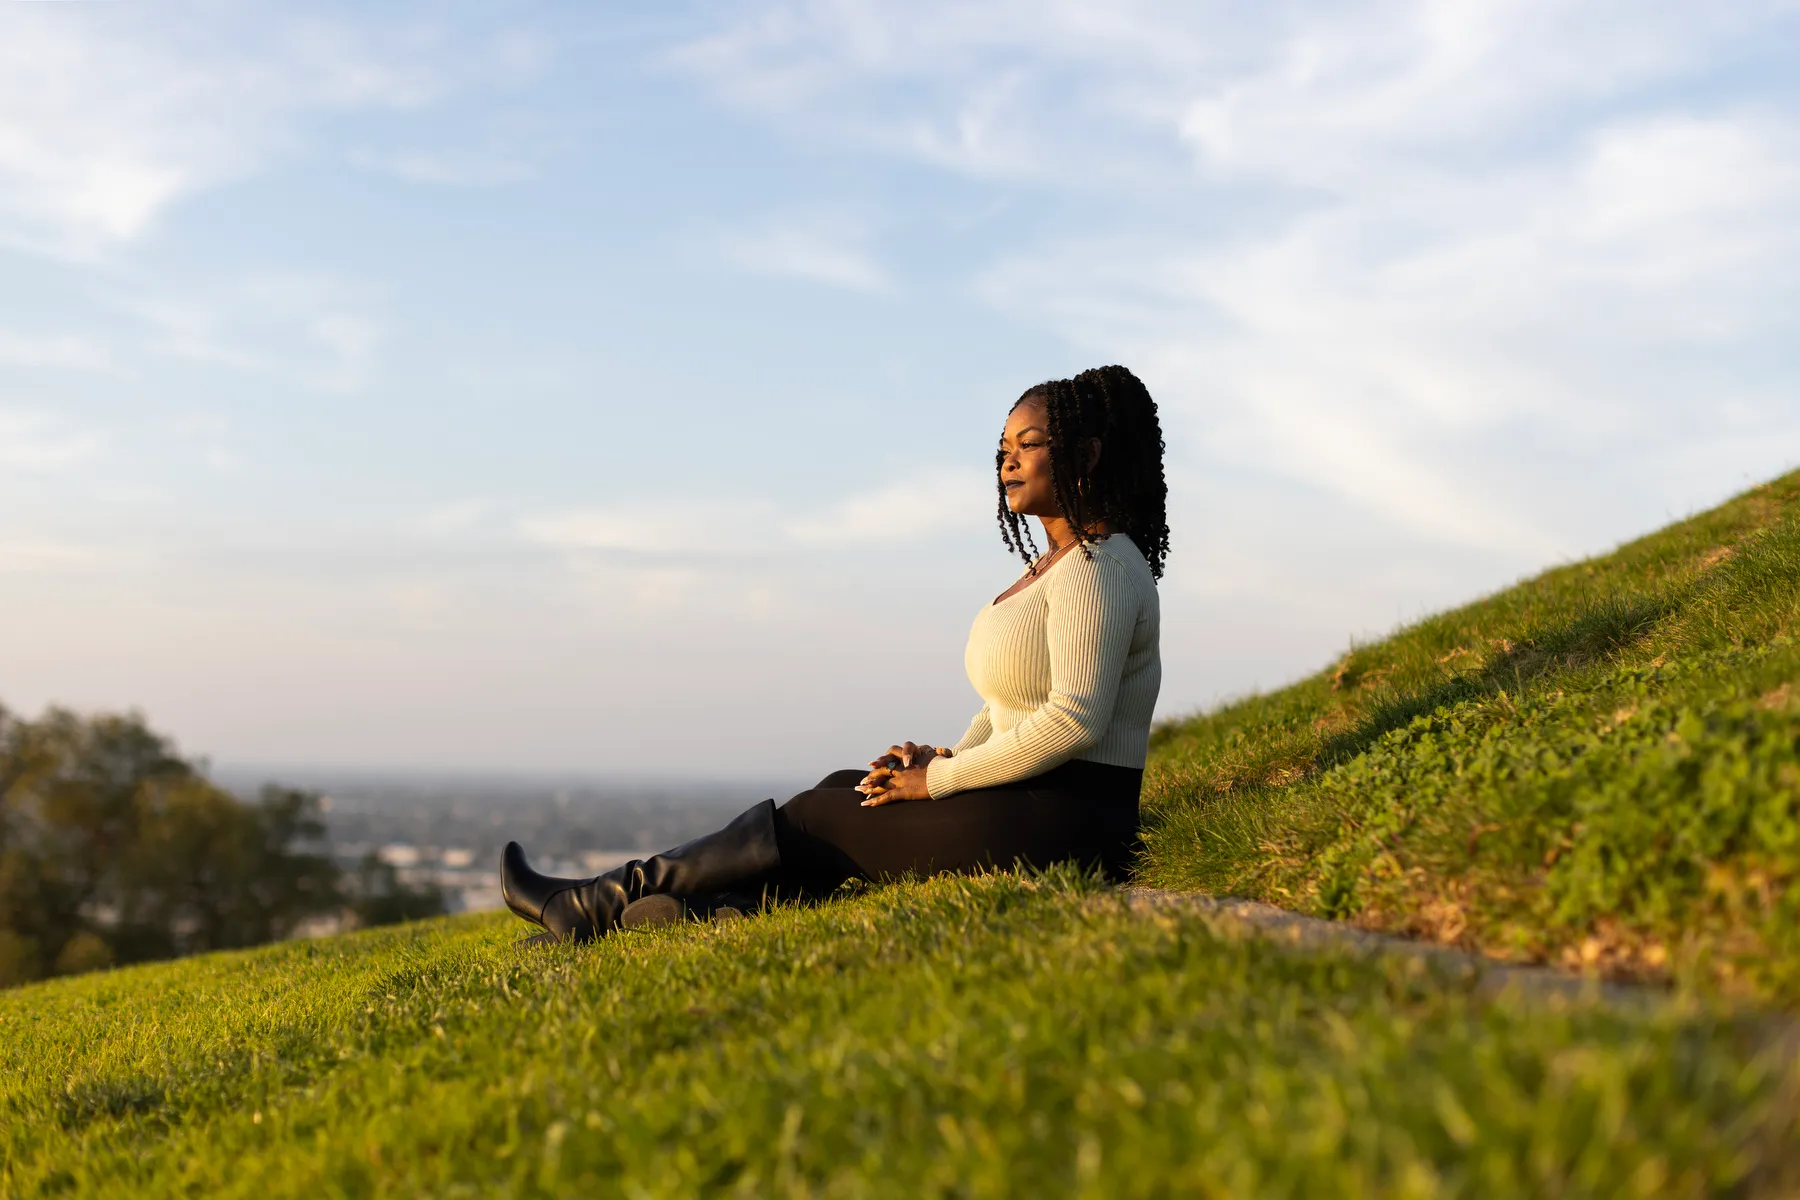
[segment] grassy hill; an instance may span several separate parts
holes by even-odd
[[[1159,884],[1260,898],[1313,914],[1462,945],[1499,958],[1560,963],[1626,978],[1679,979],[1800,1005],[1800,558],[1800,471],[1604,556],[1557,570],[1354,651],[1309,681],[1158,730],[1146,797],[1152,828],[1144,878]]]
[[[8,1195],[416,1195],[621,1196],[1710,1195],[1735,1190],[1775,1193],[1800,1181],[1793,1078],[1736,1023],[1699,1014],[1632,1017],[1478,1001],[1466,986],[1399,963],[1290,952],[1264,941],[1221,938],[1197,917],[1140,915],[1077,880],[995,877],[880,889],[813,911],[787,910],[721,926],[619,936],[589,947],[517,951],[518,923],[499,915],[456,919],[52,981],[0,995],[0,1190]]]
[[[1531,959],[1682,982],[1680,1003],[1626,1012],[1495,998],[1413,961],[1311,952],[1235,936],[1182,909],[1132,910],[1114,893],[1076,876],[960,878],[863,890],[819,908],[522,952],[511,917],[481,915],[68,978],[0,993],[0,1195],[1001,1196],[1539,1196],[1790,1195],[1800,1190],[1800,1072],[1728,998],[1793,1007],[1800,997],[1795,905],[1800,579],[1800,476],[1791,476],[1604,558],[1566,568],[1353,653],[1316,678],[1158,731],[1145,880],[1264,897],[1295,908]]]

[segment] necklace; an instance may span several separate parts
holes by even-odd
[[[1076,543],[1075,538],[1042,556],[1031,565],[1029,573],[1034,576],[1050,565]]]

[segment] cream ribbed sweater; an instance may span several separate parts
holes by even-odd
[[[1115,534],[1086,548],[1071,549],[1029,587],[982,610],[973,624],[964,659],[969,678],[985,703],[950,758],[934,758],[927,767],[928,788],[933,799],[1038,775],[1074,758],[1139,769],[1145,765],[1150,723],[1160,685],[1159,604],[1155,581],[1142,554],[1127,536]]]

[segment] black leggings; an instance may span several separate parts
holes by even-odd
[[[782,863],[778,887],[810,894],[827,892],[850,878],[878,880],[913,874],[969,873],[1017,864],[1040,868],[1062,862],[1101,867],[1112,879],[1123,880],[1136,849],[1142,771],[1075,759],[1036,777],[929,801],[895,802],[876,807],[862,807],[865,796],[854,789],[867,770],[838,770],[776,809],[775,822]]]

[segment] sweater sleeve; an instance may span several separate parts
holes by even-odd
[[[992,734],[992,724],[989,706],[985,703],[975,716],[962,738],[950,748],[954,756],[966,750],[985,743]]]
[[[1100,551],[1087,558],[1072,557],[1040,585],[1046,587],[1046,634],[1052,684],[1047,699],[1013,727],[947,759],[934,759],[927,767],[928,790],[932,798],[1028,778],[1058,766],[1099,742],[1110,724],[1137,616],[1136,593],[1123,565]]]

